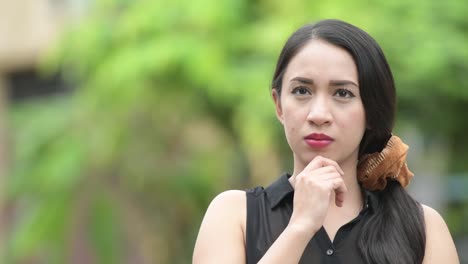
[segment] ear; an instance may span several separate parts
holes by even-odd
[[[281,124],[283,124],[283,116],[281,104],[281,99],[280,95],[277,90],[278,89],[272,89],[272,95],[275,105],[276,115]]]

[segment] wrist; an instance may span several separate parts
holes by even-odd
[[[303,240],[309,241],[315,234],[319,229],[319,228],[311,226],[296,224],[289,223],[287,227],[286,228],[287,231],[296,237],[300,239],[305,239]]]

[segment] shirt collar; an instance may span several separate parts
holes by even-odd
[[[270,203],[270,208],[273,209],[288,195],[294,192],[294,188],[291,185],[289,181],[290,174],[284,173],[274,182],[265,189],[268,199]],[[371,209],[373,212],[378,207],[379,201],[378,195],[376,193],[363,188],[365,207],[365,209]]]
[[[270,208],[272,209],[278,205],[287,195],[294,192],[294,190],[290,183],[288,179],[291,175],[287,173],[283,173],[285,174],[281,175],[279,179],[278,179],[265,189],[267,196],[268,199],[270,203]]]

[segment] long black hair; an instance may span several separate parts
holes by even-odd
[[[272,83],[272,87],[280,96],[284,73],[290,61],[306,44],[315,39],[319,39],[345,49],[353,58],[357,68],[360,92],[366,115],[366,123],[367,127],[360,145],[358,158],[361,158],[364,154],[378,152],[383,149],[390,137],[394,123],[395,115],[396,94],[394,80],[390,68],[382,50],[375,40],[364,31],[348,23],[338,20],[324,20],[314,24],[309,24],[302,27],[292,34],[281,51],[276,67]],[[424,216],[421,205],[411,197],[397,181],[390,181],[384,190],[376,193],[379,198],[378,206],[374,207],[374,214],[365,220],[358,243],[358,247],[368,263],[422,263],[424,257],[426,240]]]

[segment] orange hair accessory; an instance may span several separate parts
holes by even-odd
[[[392,135],[384,149],[380,152],[364,155],[358,164],[357,173],[358,180],[364,188],[373,191],[379,191],[384,189],[387,184],[387,180],[397,180],[404,188],[408,185],[414,175],[408,168],[406,163],[406,159],[408,147],[399,137]]]

